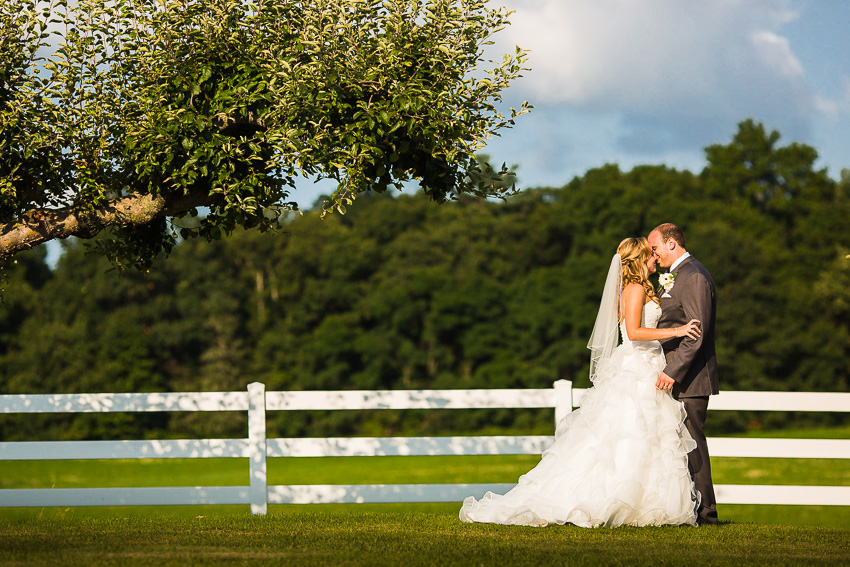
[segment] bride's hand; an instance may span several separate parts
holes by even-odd
[[[693,339],[698,339],[700,335],[700,330],[699,325],[700,321],[696,319],[691,319],[689,323],[685,325],[678,328],[678,336],[683,337],[687,336]]]

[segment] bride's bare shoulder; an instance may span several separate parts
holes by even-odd
[[[623,289],[623,302],[626,304],[633,302],[640,304],[641,306],[652,301],[652,298],[648,296],[644,287],[640,283],[632,282],[626,285]]]
[[[645,300],[646,292],[640,284],[632,282],[627,284],[623,289],[622,295],[624,303],[628,304],[634,302],[642,304]]]
[[[630,282],[624,286],[623,291],[623,295],[645,295],[646,291],[641,284],[634,282]]]

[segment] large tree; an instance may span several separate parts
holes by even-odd
[[[363,191],[381,192],[415,179],[436,202],[467,194],[498,197],[514,190],[504,165],[499,172],[475,159],[486,141],[528,108],[500,111],[501,93],[522,72],[527,53],[518,48],[498,61],[485,61],[484,51],[492,35],[508,23],[508,10],[486,8],[486,1],[460,0],[84,0],[5,0],[0,7],[0,261],[48,240],[72,236],[90,238],[109,227],[113,239],[98,240],[102,252],[121,263],[145,265],[178,236],[214,238],[237,227],[266,229],[276,225],[281,211],[299,207],[289,197],[298,175],[335,180],[338,188],[325,204],[325,211],[341,212]]]

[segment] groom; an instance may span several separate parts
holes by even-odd
[[[675,338],[662,343],[668,364],[657,380],[656,386],[662,390],[672,389],[672,397],[683,402],[687,413],[686,426],[698,447],[688,455],[689,466],[696,488],[701,493],[701,503],[698,512],[698,522],[702,524],[718,524],[715,495],[711,477],[709,454],[704,429],[710,395],[719,393],[714,339],[716,303],[714,282],[705,267],[686,251],[684,232],[676,225],[665,223],[655,228],[648,236],[648,241],[658,265],[673,276],[662,279],[660,303],[663,311],[657,328],[668,328],[686,325],[692,318],[700,321],[701,333],[699,339]]]

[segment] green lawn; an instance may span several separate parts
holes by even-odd
[[[850,507],[820,506],[720,506],[721,527],[628,528],[588,530],[568,525],[543,529],[463,524],[456,519],[460,503],[427,504],[271,505],[267,517],[251,517],[246,506],[223,506],[0,509],[0,563],[20,565],[213,565],[221,563],[319,565],[533,565],[556,564],[589,565],[850,565]],[[269,484],[449,483],[513,482],[537,462],[538,456],[475,456],[463,457],[280,458],[268,460]],[[248,484],[247,459],[159,460],[0,462],[0,488],[233,485]],[[718,458],[711,460],[716,483],[850,485],[849,460]],[[784,437],[806,437],[805,432],[795,432]]]
[[[850,439],[850,424],[841,426],[825,427],[814,427],[791,430],[768,430],[756,429],[743,433],[733,435],[737,437],[764,438],[831,439]]]
[[[365,508],[314,507],[274,511],[264,518],[212,510],[204,514],[178,513],[132,516],[118,514],[108,517],[70,516],[12,521],[0,519],[0,556],[4,564],[27,565],[190,565],[246,564],[255,565],[515,565],[717,565],[737,567],[771,565],[847,565],[850,561],[850,530],[732,523],[714,527],[619,528],[590,530],[568,526],[537,528],[461,524],[453,513],[390,506],[378,512]]]
[[[268,460],[268,484],[460,483],[514,482],[540,460],[534,455],[481,456],[293,458],[273,458]],[[145,486],[245,485],[248,479],[248,459],[221,459],[160,459],[85,461],[0,461],[0,488],[58,488]],[[718,458],[712,460],[714,482],[718,484],[770,484],[850,486],[850,461],[841,459]]]

